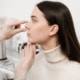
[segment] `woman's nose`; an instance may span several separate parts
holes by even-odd
[[[30,28],[29,23],[27,23],[29,22],[25,23],[25,27],[28,31]]]

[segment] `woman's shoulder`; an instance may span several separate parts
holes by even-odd
[[[70,66],[77,69],[78,67],[80,70],[80,62],[74,61],[69,61],[68,65],[69,63],[69,67]]]
[[[65,63],[64,64],[63,66],[67,68],[68,69],[72,69],[70,70],[74,69],[72,70],[78,70],[79,72],[80,68],[80,62],[69,60]]]
[[[69,78],[66,80],[80,80],[80,63],[75,61],[72,61],[68,60],[68,61],[61,65],[60,68],[61,73],[64,78]]]
[[[80,63],[75,61],[69,61],[65,66],[66,71],[65,69],[65,71],[72,75],[73,73],[74,76],[78,76],[80,79]]]

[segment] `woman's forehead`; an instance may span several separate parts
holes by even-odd
[[[31,16],[36,17],[40,17],[38,16],[42,17],[41,16],[43,17],[44,15],[39,9],[38,7],[34,7],[33,11],[32,12]]]

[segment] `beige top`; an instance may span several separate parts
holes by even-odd
[[[41,49],[40,53],[37,55],[34,63],[31,69],[30,74],[30,79],[28,80],[80,80],[80,63],[73,61],[67,60],[69,59],[65,56],[63,54],[61,50],[60,46],[59,46],[54,49],[50,49],[52,50],[45,51]]]

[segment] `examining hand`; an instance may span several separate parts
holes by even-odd
[[[22,54],[20,63],[19,64],[16,69],[15,76],[15,80],[26,80],[27,74],[30,69],[31,68],[35,58],[36,50],[35,45],[33,44],[28,44],[28,45],[23,48],[25,49],[22,49],[21,53],[22,51],[21,55]]]
[[[20,25],[26,23],[26,21],[21,21],[14,19],[10,19],[12,20],[7,21],[4,25],[0,30],[0,40],[3,40],[11,38],[11,37],[20,32],[26,31],[26,29],[20,28]]]

